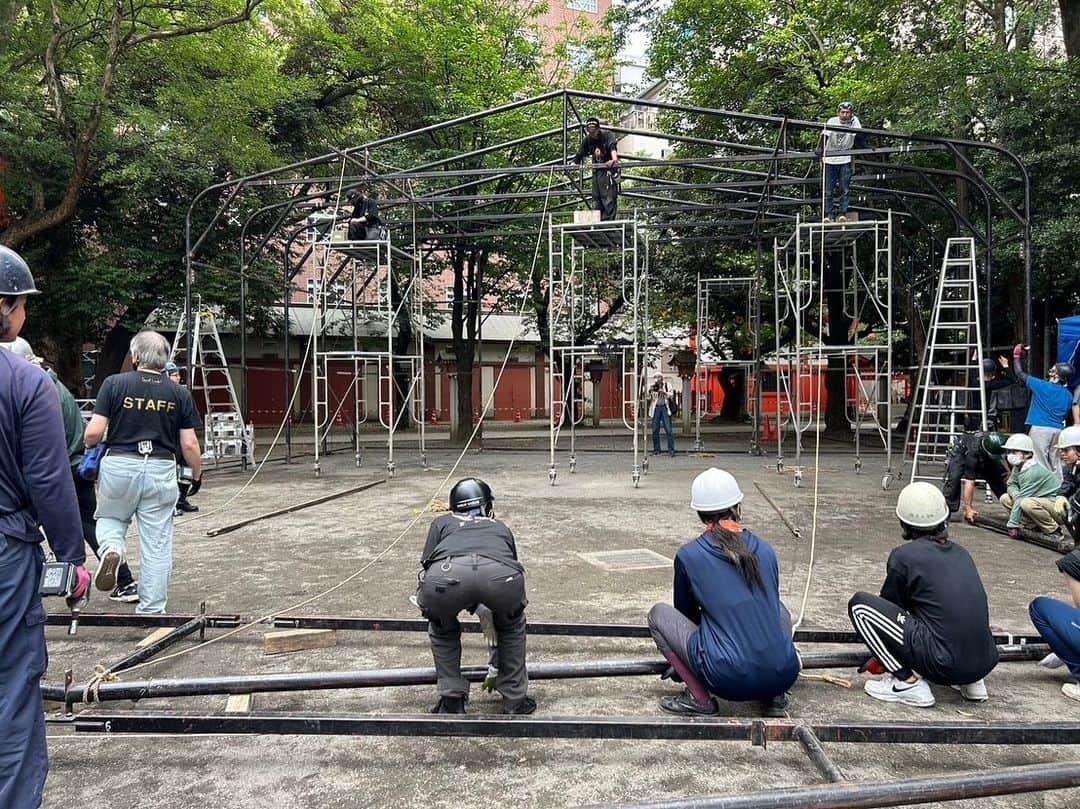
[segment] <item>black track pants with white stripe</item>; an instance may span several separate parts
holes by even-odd
[[[858,592],[849,600],[848,613],[855,630],[886,670],[899,679],[908,679],[911,675],[910,665],[911,655],[904,642],[904,629],[907,622],[913,619],[905,609],[881,597],[864,592]]]

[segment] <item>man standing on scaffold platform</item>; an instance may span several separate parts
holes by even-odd
[[[619,158],[616,139],[612,134],[602,131],[599,119],[593,117],[586,120],[586,135],[582,140],[578,150],[572,159],[573,163],[580,164],[586,156],[591,156],[593,168],[592,199],[593,209],[601,211],[601,221],[610,221],[617,218],[618,185],[619,179]]]

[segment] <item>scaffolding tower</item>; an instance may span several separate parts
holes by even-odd
[[[630,478],[637,488],[642,474],[647,473],[647,458],[644,454],[646,421],[642,417],[644,378],[647,369],[648,253],[647,241],[640,232],[635,211],[634,218],[599,222],[586,215],[585,221],[556,223],[554,215],[549,215],[548,229],[549,355],[547,382],[551,403],[549,410],[549,482],[554,486],[557,479],[557,449],[564,426],[569,429],[569,472],[575,473],[577,462],[577,426],[584,418],[584,382],[590,362],[601,361],[618,373],[622,392],[620,418],[632,437],[633,465]],[[594,315],[591,306],[600,306],[598,298],[589,296],[586,281],[586,257],[603,253],[616,256],[619,290],[624,301],[621,319],[623,343],[577,345],[576,335],[579,325]]]
[[[392,245],[388,232],[382,228],[377,239],[349,240],[344,226],[336,221],[329,227],[314,220],[308,233],[314,267],[311,336],[312,377],[311,405],[315,444],[313,469],[317,477],[321,474],[321,458],[333,450],[331,440],[335,425],[344,424],[343,409],[351,405],[352,444],[357,468],[363,461],[361,427],[369,418],[372,406],[386,434],[386,471],[391,478],[395,472],[395,438],[407,413],[414,420],[421,463],[426,467],[425,405],[422,261],[419,251],[412,255]],[[409,269],[407,282],[395,293],[393,258],[406,259]],[[406,323],[411,332],[416,353],[398,353],[394,344]],[[362,348],[361,331],[385,340],[386,350]],[[332,374],[343,373],[350,379],[346,391],[336,395],[331,384]],[[344,349],[331,347],[335,337],[351,339],[351,347]],[[405,383],[399,391],[398,379]],[[374,396],[368,389],[375,384]]]
[[[966,417],[977,416],[982,430],[988,429],[984,373],[982,363],[983,351],[974,238],[948,238],[946,245],[915,401],[917,417],[910,420],[910,432],[907,448],[912,460],[911,480],[941,480],[948,462],[948,453],[955,440],[964,432]]]
[[[793,431],[795,450],[794,483],[801,486],[803,469],[803,436],[809,429],[818,430],[825,369],[843,366],[846,414],[854,436],[855,472],[862,471],[861,447],[863,429],[875,430],[885,450],[885,463],[881,485],[887,489],[892,475],[892,331],[893,213],[888,210],[882,219],[839,222],[798,221],[792,234],[784,241],[774,241],[774,275],[776,330],[776,363],[777,471],[783,472],[783,421],[785,416]],[[808,326],[814,322],[824,330],[825,296],[842,294],[844,315],[856,325],[852,344],[827,345],[807,339]],[[858,344],[858,326],[872,319],[884,336],[884,344]],[[840,288],[826,288],[825,264],[829,260],[840,260]],[[781,335],[785,327],[790,328],[793,339],[786,346]]]
[[[759,456],[762,452],[760,442],[761,393],[760,348],[761,306],[759,277],[755,275],[727,278],[697,278],[697,307],[694,384],[695,436],[693,451],[698,452],[705,450],[701,429],[702,414],[708,407],[708,379],[711,370],[719,368],[738,368],[744,371],[748,388],[753,379],[752,431],[749,452]],[[752,360],[741,360],[732,358],[708,359],[703,358],[703,344],[714,320],[714,301],[726,293],[744,294],[746,304],[744,322],[752,334]]]

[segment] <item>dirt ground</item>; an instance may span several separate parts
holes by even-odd
[[[299,807],[543,807],[654,800],[819,784],[823,780],[796,744],[774,744],[765,749],[729,742],[522,740],[300,736],[115,736],[75,733],[62,724],[49,725],[51,769],[44,806],[276,809]],[[632,458],[627,452],[589,451],[586,440],[572,476],[562,454],[557,485],[550,486],[542,442],[515,441],[511,450],[490,439],[484,452],[470,451],[451,478],[480,475],[495,489],[498,515],[513,528],[527,572],[530,621],[641,623],[653,602],[670,599],[671,567],[608,571],[582,558],[588,552],[646,548],[668,559],[699,530],[688,503],[691,478],[711,464],[733,471],[744,487],[744,522],[776,547],[781,563],[783,599],[797,616],[810,570],[814,497],[817,493],[816,547],[803,627],[849,630],[845,604],[852,591],[879,587],[888,551],[901,540],[892,511],[899,486],[881,490],[883,457],[865,454],[862,474],[855,475],[850,450],[830,446],[796,489],[790,469],[778,474],[774,456],[750,457],[739,441],[729,452],[654,458],[638,489],[631,485]],[[200,520],[186,519],[177,531],[168,609],[191,613],[205,600],[209,611],[255,617],[274,613],[322,592],[364,567],[353,581],[297,611],[308,614],[417,618],[410,603],[429,515],[418,513],[450,472],[457,453],[433,440],[424,470],[415,451],[399,446],[395,478],[372,489],[212,538],[206,530],[382,477],[384,469],[374,449],[358,470],[349,452],[324,460],[322,477],[314,478],[309,458],[269,465],[234,502],[228,502],[250,476],[234,472],[212,474],[198,497]],[[1065,675],[1024,663],[1002,664],[988,679],[990,702],[972,706],[950,689],[936,688],[937,706],[924,710],[879,704],[862,694],[863,677],[850,670],[830,672],[853,680],[852,688],[801,679],[793,689],[791,715],[799,718],[888,720],[1073,719],[1080,707],[1059,694]],[[261,654],[265,624],[203,649],[189,639],[173,648],[189,652],[121,679],[431,666],[425,634],[339,632],[337,647],[270,657]],[[1003,632],[1032,633],[1026,606],[1035,595],[1065,596],[1053,553],[960,524],[952,535],[973,553],[989,593],[992,625]],[[1078,758],[1071,748],[831,745],[827,749],[849,780],[868,781]],[[658,699],[674,687],[651,676],[607,680],[537,681],[530,686],[542,716],[659,717]],[[255,709],[387,714],[422,713],[435,701],[434,686],[256,695]],[[59,682],[68,667],[84,683],[97,664],[118,660],[148,633],[144,630],[83,627],[73,639],[60,627],[49,627],[50,681]],[[648,640],[529,638],[530,662],[655,657]],[[947,804],[972,807],[1070,807],[1080,805],[1080,790]],[[225,709],[226,696],[141,702],[139,708]],[[481,664],[487,656],[479,635],[465,635],[465,663]],[[803,534],[796,540],[754,485],[756,480]],[[470,713],[498,712],[501,702],[475,689]],[[97,596],[89,612],[134,611]],[[749,716],[750,706],[728,705],[731,716]],[[132,536],[128,548],[137,573],[137,543]]]

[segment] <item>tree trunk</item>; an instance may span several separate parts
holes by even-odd
[[[846,287],[841,250],[831,250],[826,255],[823,275],[825,300],[829,323],[822,336],[825,344],[830,346],[843,345],[848,342],[847,334],[851,321],[844,312],[844,291]],[[827,398],[825,417],[825,433],[846,438],[850,436],[850,426],[846,411],[846,388],[845,359],[840,356],[829,356],[825,382]]]
[[[123,326],[117,323],[107,334],[98,356],[92,389],[92,393],[95,398],[102,383],[106,377],[121,371],[128,359],[130,340],[135,334]]]
[[[1066,54],[1069,59],[1080,57],[1080,0],[1059,0],[1059,6]]]

